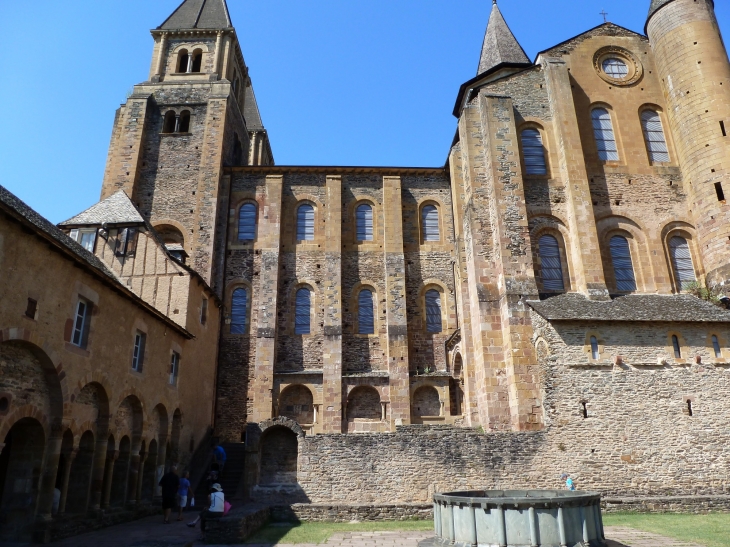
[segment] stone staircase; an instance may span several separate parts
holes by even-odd
[[[245,469],[245,443],[226,443],[221,445],[226,452],[227,460],[223,472],[219,477],[219,482],[228,501],[235,499],[236,492],[243,477]],[[196,509],[202,510],[207,499],[207,482],[204,477],[199,483],[195,491]]]

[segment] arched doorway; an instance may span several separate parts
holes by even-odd
[[[259,485],[268,487],[272,486],[291,485],[297,484],[298,456],[298,437],[293,431],[285,427],[276,426],[266,430],[260,440],[260,462]]]
[[[79,448],[71,466],[68,487],[65,510],[65,514],[82,514],[86,512],[88,504],[93,466],[95,443],[94,434],[90,431],[86,431],[82,436],[79,443]]]
[[[27,527],[33,524],[37,504],[46,439],[42,425],[34,418],[23,418],[14,424],[4,439],[5,446],[0,454],[0,515],[3,521],[1,538],[22,537],[28,533]]]

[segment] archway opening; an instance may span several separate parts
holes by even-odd
[[[65,511],[68,514],[81,514],[86,512],[88,505],[88,501],[91,482],[91,476],[93,468],[93,460],[95,448],[94,434],[90,431],[86,431],[81,437],[77,454],[72,464],[69,479]]]
[[[314,408],[312,392],[305,386],[301,385],[296,385],[285,388],[280,397],[279,408],[279,415],[289,418],[297,422],[301,425],[309,425],[314,423]]]
[[[441,404],[438,390],[432,386],[422,386],[415,391],[411,407],[412,415],[414,420],[420,419],[426,417],[439,417],[441,414]]]
[[[119,454],[114,464],[110,502],[110,505],[115,505],[119,506],[124,504],[126,500],[127,484],[131,450],[131,442],[128,436],[124,436],[120,441],[119,450]]]
[[[289,485],[297,484],[298,454],[298,439],[296,434],[288,428],[282,427],[275,427],[266,431],[260,440],[260,475],[259,486],[266,486]]]
[[[154,438],[149,444],[148,453],[143,467],[142,488],[142,500],[152,500],[154,496],[156,471],[157,467],[158,453],[158,443]]]
[[[45,444],[45,435],[42,425],[34,418],[23,418],[14,424],[4,439],[5,446],[0,455],[0,514],[3,519],[0,538],[22,537],[31,531],[27,528],[33,523],[38,494]]]

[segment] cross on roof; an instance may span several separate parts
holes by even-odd
[[[604,19],[604,23],[608,22],[607,19],[607,17],[608,13],[607,13],[604,8],[601,13],[600,11],[600,15],[602,15]]]

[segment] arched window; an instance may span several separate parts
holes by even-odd
[[[441,293],[436,290],[430,290],[425,293],[426,320],[427,332],[432,333],[438,333],[442,332]]]
[[[196,50],[193,52],[192,65],[192,73],[200,73],[202,66],[202,60],[203,54],[201,50]]]
[[[176,124],[176,113],[173,111],[168,111],[165,115],[163,125],[163,133],[174,133]]]
[[[590,340],[591,346],[591,352],[592,358],[593,360],[597,360],[600,358],[599,347],[597,339],[595,336],[591,336]]]
[[[363,289],[358,296],[358,334],[367,334],[365,335],[375,334],[374,313],[374,304],[372,291],[368,289]]]
[[[653,162],[669,162],[670,160],[665,136],[661,120],[659,115],[656,111],[650,110],[644,110],[641,115],[641,121],[650,161]]]
[[[189,55],[188,50],[184,49],[178,53],[177,73],[184,73],[188,72],[189,59]]]
[[[257,208],[255,204],[251,203],[246,203],[239,209],[238,239],[241,241],[251,241],[255,240],[256,234]]]
[[[718,338],[715,334],[712,337],[712,343],[714,351],[715,357],[716,358],[722,358],[722,353]]]
[[[310,204],[302,204],[297,211],[297,241],[314,241],[314,207]]]
[[[558,241],[553,235],[543,235],[539,240],[539,255],[541,267],[541,277],[544,291],[564,291],[565,288]]]
[[[190,129],[190,122],[191,116],[190,111],[186,110],[181,113],[180,118],[178,132],[183,133],[188,133]]]
[[[373,241],[373,210],[371,206],[367,204],[360,204],[356,210],[356,222],[357,226],[356,233],[357,241]]]
[[[674,353],[675,358],[677,359],[681,359],[682,357],[681,353],[681,349],[678,338],[676,335],[672,335],[672,342]]]
[[[631,255],[628,240],[622,236],[613,236],[610,241],[610,250],[616,282],[616,290],[623,292],[632,292],[637,290]]]
[[[440,241],[439,217],[438,208],[433,205],[427,205],[422,208],[422,220],[423,240],[427,242],[430,241]]]
[[[547,168],[543,143],[540,131],[536,129],[531,128],[523,130],[521,136],[522,150],[524,159],[526,175],[547,175]]]
[[[676,236],[670,239],[669,248],[676,278],[681,290],[686,290],[690,284],[696,281],[695,272],[687,239],[682,237]]]
[[[614,131],[611,118],[609,111],[604,108],[596,108],[591,112],[592,121],[599,159],[605,161],[619,161],[619,156]]]
[[[311,291],[306,288],[301,288],[296,292],[295,315],[295,334],[302,335],[311,334]]]
[[[243,288],[238,288],[233,291],[231,306],[231,319],[230,330],[231,334],[245,334],[247,318],[247,306],[248,302],[247,295],[247,290]]]

